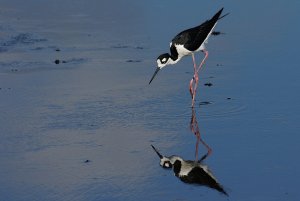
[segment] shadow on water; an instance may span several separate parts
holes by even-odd
[[[151,146],[155,152],[156,152],[160,159],[160,166],[166,169],[172,169],[176,177],[180,179],[183,183],[190,184],[204,186],[214,189],[223,194],[228,196],[227,192],[223,188],[207,165],[202,162],[210,155],[212,150],[204,141],[201,137],[200,131],[197,120],[196,113],[194,108],[192,108],[192,114],[190,124],[190,130],[196,137],[195,156],[195,160],[186,160],[181,157],[177,155],[166,156],[162,155],[152,144]],[[207,149],[207,153],[205,153],[198,161],[198,152],[200,143]]]

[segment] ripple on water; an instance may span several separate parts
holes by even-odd
[[[51,104],[45,105],[46,109],[44,117],[47,123],[44,126],[49,129],[76,129],[91,130],[108,127],[125,127],[141,126],[152,129],[158,128],[161,129],[167,129],[177,124],[184,119],[190,118],[191,112],[188,106],[186,107],[181,107],[184,98],[180,97],[167,96],[163,97],[155,97],[142,88],[134,90],[133,88],[127,89],[109,90],[101,94],[98,94],[75,102],[58,105]]]
[[[201,113],[201,117],[207,119],[226,118],[231,118],[235,116],[239,115],[245,112],[247,106],[240,101],[235,99],[229,98],[225,98],[221,99],[219,98],[215,101],[204,101],[200,102],[198,106],[200,107]]]

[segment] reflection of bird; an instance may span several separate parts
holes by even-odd
[[[164,168],[172,168],[176,177],[177,177],[182,181],[186,183],[193,184],[203,185],[215,189],[220,192],[228,196],[228,194],[218,182],[206,165],[205,165],[201,163],[205,158],[206,157],[202,157],[199,161],[183,160],[181,157],[172,155],[174,156],[167,157],[160,154],[156,148],[152,145],[151,145],[154,150],[158,155],[160,158],[160,165]]]
[[[150,84],[160,69],[170,64],[175,64],[183,57],[188,55],[192,55],[194,66],[194,74],[193,78],[190,82],[190,87],[189,89],[192,96],[192,107],[194,104],[195,95],[198,82],[198,72],[204,63],[208,55],[208,51],[205,49],[205,45],[208,41],[208,39],[217,23],[217,21],[229,14],[228,13],[220,17],[223,10],[222,8],[209,20],[206,21],[200,25],[193,28],[188,29],[181,32],[173,38],[170,44],[170,49],[171,55],[167,53],[160,55],[157,59],[157,64],[158,66],[149,83]],[[194,52],[202,51],[205,55],[197,70],[197,66],[195,62]]]

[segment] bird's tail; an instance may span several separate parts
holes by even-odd
[[[217,22],[217,20],[219,20],[221,14],[224,8],[221,8],[211,19],[211,21]]]
[[[219,20],[225,17],[231,13],[227,13],[222,16],[217,19]]]
[[[223,18],[229,14],[230,13],[227,13],[222,16],[221,15],[224,8],[221,8],[212,18],[213,21],[217,21]]]

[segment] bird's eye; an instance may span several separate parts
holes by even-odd
[[[163,165],[164,168],[172,168],[172,164],[168,161],[166,161]]]

